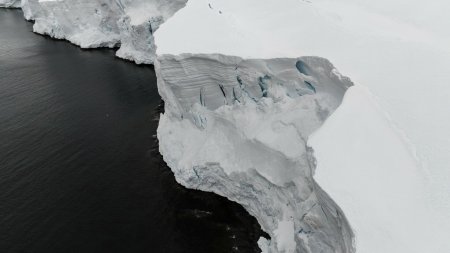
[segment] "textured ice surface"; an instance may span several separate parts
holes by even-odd
[[[21,4],[21,1],[19,0],[0,0],[0,7],[11,8],[19,8]]]
[[[65,39],[83,48],[110,47],[120,47],[116,56],[139,63],[152,63],[155,56],[155,47],[153,39],[153,34],[164,21],[185,5],[186,0],[165,1],[157,0],[150,1],[138,0],[57,0],[52,1],[34,0],[23,0],[22,8],[27,19],[35,20],[34,31],[38,33],[45,34],[58,39]]]
[[[31,16],[35,21],[33,28],[35,32],[53,37],[59,39],[66,39],[75,44],[83,48],[108,47],[114,47],[119,45],[120,40],[117,22],[122,13],[122,11],[118,5],[109,0],[98,0],[94,1],[84,0],[41,1],[33,0],[28,0],[28,4],[34,4],[33,10]]]
[[[158,77],[158,89],[165,102],[165,112],[161,117],[158,132],[161,153],[175,175],[177,181],[187,187],[215,192],[241,204],[258,220],[262,227],[271,237],[271,241],[261,238],[260,246],[270,252],[353,252],[353,235],[345,216],[339,208],[316,183],[313,178],[316,163],[311,150],[307,145],[307,139],[339,105],[347,88],[352,85],[349,79],[341,76],[327,60],[316,57],[285,58],[262,60],[219,55],[195,55],[185,54],[179,56],[165,55],[159,56],[155,66]]]

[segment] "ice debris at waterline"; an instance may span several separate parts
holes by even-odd
[[[243,205],[251,215],[255,216],[263,229],[271,236],[271,240],[260,238],[259,245],[264,252],[353,252],[353,234],[343,213],[313,179],[316,164],[311,147],[306,146],[308,138],[339,105],[348,87],[352,86],[351,80],[341,75],[326,59],[315,57],[286,58],[262,60],[258,59],[245,60],[238,57],[211,54],[207,55],[184,54],[179,56],[165,55],[159,56],[155,64],[158,80],[158,89],[165,102],[166,111],[161,117],[158,132],[161,152],[165,160],[173,171],[178,182],[187,187],[217,193]]]

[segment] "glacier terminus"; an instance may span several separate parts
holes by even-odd
[[[448,154],[450,147],[449,87],[450,81],[450,25],[448,1],[366,0],[170,0],[0,0],[0,7],[22,9],[25,19],[34,22],[33,31],[57,39],[64,39],[82,48],[116,48],[116,56],[140,64],[153,64],[157,78],[158,91],[165,104],[157,132],[159,150],[178,183],[188,188],[211,192],[225,197],[243,206],[257,221],[270,238],[261,237],[257,243],[263,253],[337,253],[422,252],[439,253],[450,252],[450,174]]]

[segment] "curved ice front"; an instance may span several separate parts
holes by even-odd
[[[166,55],[159,56],[155,66],[158,77],[158,89],[165,102],[166,111],[161,117],[158,132],[161,152],[165,160],[173,171],[178,182],[188,187],[217,193],[241,204],[258,220],[264,230],[271,236],[270,240],[261,238],[259,243],[264,252],[353,252],[353,234],[343,213],[313,179],[314,170],[316,165],[312,149],[306,145],[308,138],[339,105],[347,88],[353,85],[349,79],[340,75],[330,62],[323,58],[311,57],[268,59],[244,59],[237,57],[214,54],[206,55],[183,54],[178,56]]]

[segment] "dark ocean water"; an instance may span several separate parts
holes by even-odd
[[[164,163],[158,152],[158,145],[155,136],[158,116],[162,109],[160,97],[157,92],[155,72],[151,67],[142,67],[114,58],[113,50],[82,50],[64,41],[57,41],[32,33],[32,24],[24,21],[20,11],[0,9],[0,252],[174,252],[258,252],[256,242],[261,232],[255,219],[249,216],[241,206],[213,194],[186,189],[176,183],[170,170]]]

